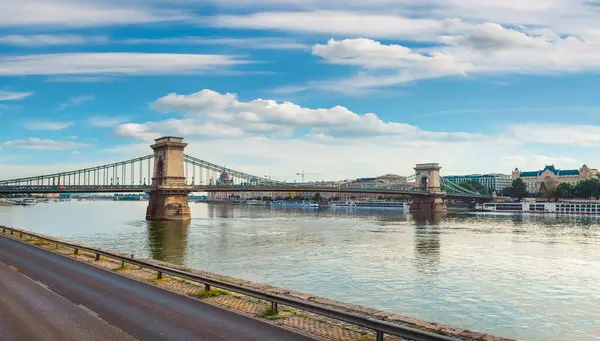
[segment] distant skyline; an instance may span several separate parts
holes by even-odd
[[[189,143],[187,154],[235,169],[288,181],[298,180],[297,172],[306,171],[306,180],[332,180],[390,174],[409,175],[415,163],[440,162],[443,175],[483,173],[509,173],[515,168],[533,171],[551,163],[562,169],[575,169],[584,164],[597,169],[596,151],[600,144],[600,101],[596,92],[600,87],[600,5],[582,0],[495,1],[491,0],[425,0],[417,3],[401,0],[301,0],[102,0],[0,0],[0,137],[0,179],[81,168],[151,154],[150,142],[160,135],[179,135]]]

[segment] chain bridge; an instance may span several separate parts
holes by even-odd
[[[163,137],[157,139],[151,147],[155,153],[149,155],[119,162],[76,170],[14,179],[0,180],[0,194],[88,193],[109,192],[123,193],[142,192],[151,194],[146,219],[164,219],[183,220],[191,218],[188,203],[188,194],[192,192],[253,192],[368,193],[386,195],[404,195],[414,197],[410,210],[445,211],[444,199],[491,200],[492,197],[469,191],[440,177],[440,166],[436,163],[417,164],[414,174],[396,181],[365,185],[359,185],[355,183],[319,182],[291,183],[254,175],[224,167],[183,153],[186,145],[181,137]],[[406,186],[406,182],[413,182],[415,186]],[[226,173],[228,178],[222,179],[221,175]]]

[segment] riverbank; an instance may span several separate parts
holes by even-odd
[[[136,267],[121,264],[121,262],[111,259],[98,259],[95,255],[82,252],[74,254],[72,248],[64,248],[33,238],[22,237],[22,240],[50,251],[59,253],[108,270],[118,272],[125,276],[137,279],[174,292],[199,298],[206,301],[243,314],[251,315],[269,322],[326,340],[374,340],[374,333],[365,329],[320,316],[288,308],[280,308],[279,314],[273,314],[269,305],[262,301],[222,290],[212,289],[206,292],[203,286],[196,283],[169,276],[163,276],[161,280],[156,278],[156,272]],[[365,316],[458,338],[464,340],[508,341],[509,339],[426,321],[396,314],[389,313],[375,309],[333,300],[308,294],[253,282],[205,271],[192,269],[174,264],[146,259],[144,261],[182,270],[200,275],[205,277],[235,284],[269,293],[277,294],[309,301]],[[53,238],[45,235],[30,233],[40,237]],[[394,340],[398,338],[386,337],[386,340]],[[20,238],[16,234],[11,238]]]

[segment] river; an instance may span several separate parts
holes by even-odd
[[[187,224],[150,222],[144,221],[147,202],[73,201],[42,203],[32,206],[0,206],[0,223],[100,247],[182,264],[196,268],[433,321],[522,340],[600,340],[600,216],[450,214],[440,221],[415,221],[411,215],[383,213],[355,214],[345,211],[320,210],[311,211],[274,209],[254,206],[234,206],[191,203],[193,220]]]

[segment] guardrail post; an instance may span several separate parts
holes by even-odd
[[[157,274],[157,278],[158,280],[162,279],[163,275],[164,274],[160,271],[158,271]]]
[[[100,254],[97,253],[95,259],[95,261],[99,261],[100,259]]]
[[[74,250],[74,255],[77,255],[78,254],[78,250],[76,247]]]
[[[271,306],[273,315],[277,315],[278,313],[278,303],[276,302],[271,302]]]
[[[204,291],[207,292],[209,292],[211,290],[211,286],[209,284],[205,284],[204,287],[205,287]]]
[[[18,237],[23,238],[23,233],[20,233],[20,236]]]
[[[376,331],[376,341],[384,341],[384,333],[381,331]]]
[[[13,235],[13,230],[12,231],[11,229],[10,234]]]
[[[4,227],[3,230],[3,234],[6,233],[6,229]]]

